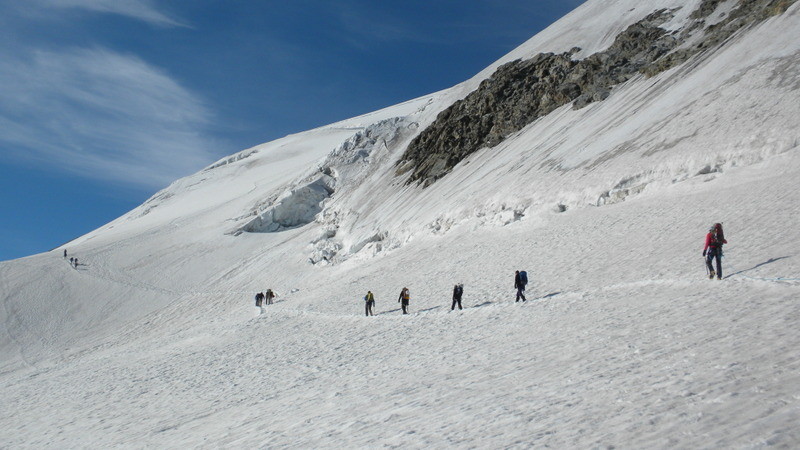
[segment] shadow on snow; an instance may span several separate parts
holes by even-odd
[[[786,259],[791,257],[789,256],[783,256],[785,257],[771,258],[764,262],[758,264],[748,269],[741,270],[734,273],[728,275],[723,278],[727,278],[726,279],[740,274],[754,270],[762,266],[781,260]]]

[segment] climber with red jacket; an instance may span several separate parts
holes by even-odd
[[[703,255],[706,259],[706,263],[710,279],[712,279],[716,276],[720,281],[722,277],[721,259],[722,255],[722,246],[727,243],[724,237],[721,223],[715,223],[709,230],[706,237]],[[713,261],[716,258],[716,271],[714,270]]]

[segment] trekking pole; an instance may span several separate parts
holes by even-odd
[[[706,275],[707,277],[710,276],[710,271],[709,273],[708,265],[706,262],[706,258],[707,257],[703,256],[703,264],[706,271]]]

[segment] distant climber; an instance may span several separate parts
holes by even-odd
[[[410,293],[408,289],[409,288],[404,287],[401,292],[398,300],[401,304],[403,314],[408,314],[408,309],[410,298]]]
[[[368,291],[364,298],[365,302],[365,310],[366,316],[373,316],[373,307],[375,303],[374,294],[370,291]]]
[[[65,260],[67,257],[67,251],[65,248],[63,253]]]
[[[463,293],[463,284],[458,284],[454,286],[452,302],[451,311],[454,310],[456,305],[458,305],[459,309],[462,310],[462,306],[461,301]]]
[[[709,279],[713,279],[715,275],[718,280],[722,280],[722,274],[721,259],[723,255],[722,246],[728,242],[725,240],[721,222],[717,223],[710,227],[709,231],[706,236],[704,249],[702,254],[705,259],[707,268],[708,269]],[[714,258],[716,261],[716,271],[713,265]]]
[[[263,293],[262,292],[258,292],[255,296],[255,301],[256,307],[261,307],[263,306],[263,302],[265,297]]]
[[[273,303],[273,299],[277,296],[276,295],[271,289],[267,289],[266,293],[265,294],[265,304],[270,305],[274,304]]]
[[[69,260],[70,262],[70,266],[73,266],[74,268],[74,258],[72,257],[71,256]]]
[[[514,286],[517,291],[516,298],[516,302],[520,302],[520,297],[524,303],[527,300],[524,294],[527,283],[528,283],[527,274],[525,271],[516,271],[515,276],[515,282]]]

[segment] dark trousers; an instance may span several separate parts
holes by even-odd
[[[519,302],[520,298],[521,298],[524,303],[526,300],[524,293],[525,289],[524,287],[518,287],[517,290],[516,301]]]
[[[408,314],[408,310],[409,300],[405,299],[404,299],[402,300],[401,301],[401,309],[402,307],[403,314]]]
[[[372,309],[374,302],[372,301],[367,301],[366,303],[365,310],[366,316],[370,316],[374,315]]]
[[[716,258],[716,275],[718,278],[722,278],[721,260],[722,252],[720,248],[714,247],[710,247],[707,252],[706,259],[706,263],[709,271],[714,272],[713,261]]]
[[[459,309],[461,310],[463,309],[461,303],[461,298],[454,298],[452,303],[451,310],[454,310],[456,305],[458,305]]]

